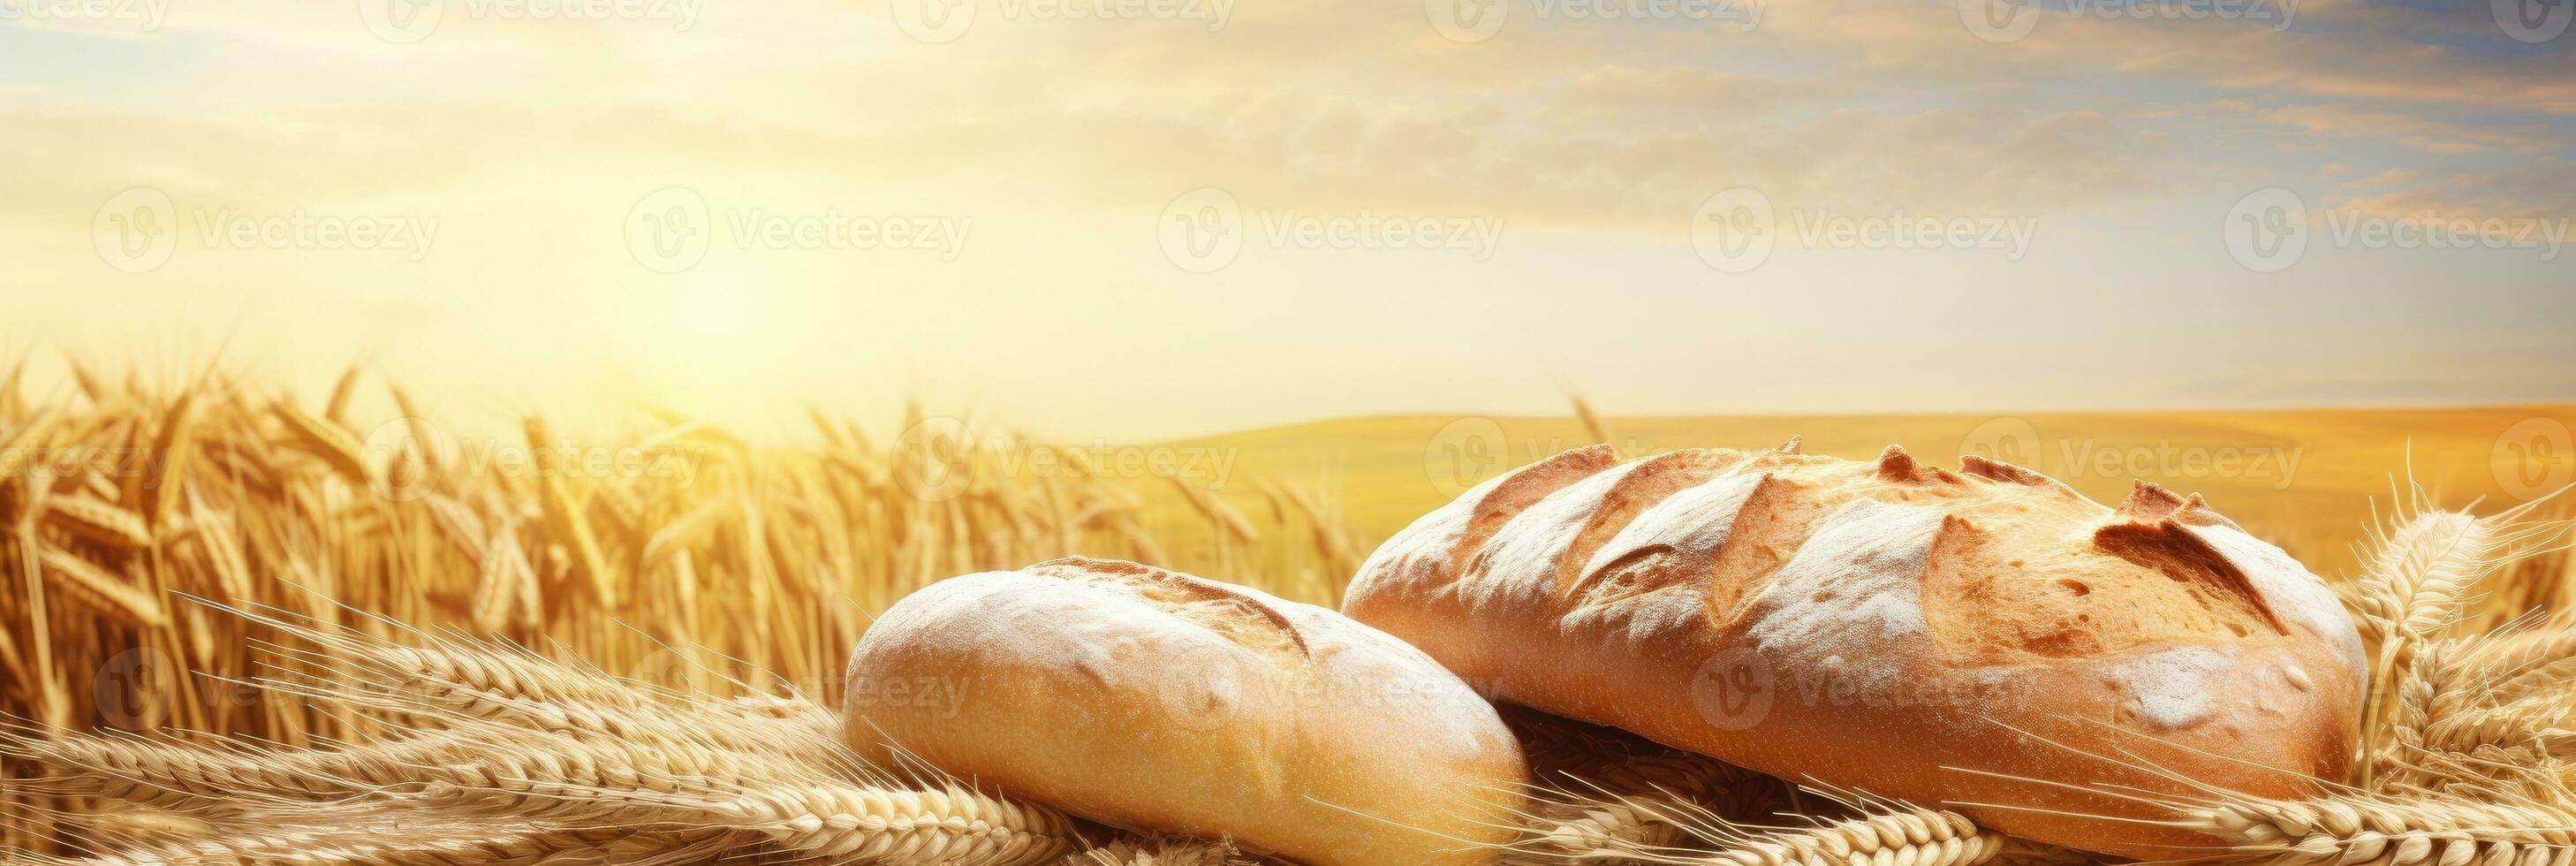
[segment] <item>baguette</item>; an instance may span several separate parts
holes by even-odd
[[[1230,839],[1240,847],[1320,866],[1470,866],[1492,862],[1524,800],[1528,773],[1520,747],[1493,707],[1427,655],[1326,608],[1289,602],[1252,590],[1130,563],[1075,558],[936,582],[893,605],[862,637],[849,665],[844,727],[859,752],[888,760],[899,748],[950,774],[1130,830]]]
[[[2142,482],[2114,509],[2029,469],[1970,456],[1956,473],[1919,463],[1895,446],[1870,463],[1776,451],[1687,450],[1623,463],[1604,445],[1560,454],[1478,487],[1390,539],[1363,565],[1343,611],[1415,644],[1498,699],[1617,728],[1762,771],[1925,804],[1953,804],[1983,825],[2026,838],[2142,859],[2170,859],[2218,841],[2161,823],[2175,817],[2121,795],[2119,785],[2178,795],[2193,781],[2275,798],[2313,792],[2317,779],[2341,780],[2354,749],[2364,666],[2357,632],[2333,594],[2294,559],[2191,498]]]

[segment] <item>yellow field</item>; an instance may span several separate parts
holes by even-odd
[[[2566,437],[2576,425],[2576,405],[2367,410],[1909,415],[1840,415],[1610,418],[1604,423],[1613,442],[1632,455],[1688,446],[1769,447],[1802,435],[1805,452],[1868,459],[1891,442],[1947,466],[1963,453],[1977,453],[2037,468],[2100,500],[2116,502],[2137,478],[2206,496],[2218,510],[2298,555],[2319,573],[2334,577],[2352,566],[2349,543],[2359,537],[2375,495],[2385,505],[2393,476],[2408,470],[2445,505],[2459,506],[2483,496],[2492,505],[2516,503],[2576,480],[2576,450]],[[1578,418],[1409,415],[1300,424],[1173,443],[1176,448],[1207,449],[1206,466],[1232,460],[1224,489],[1251,502],[1260,496],[1247,477],[1311,479],[1338,500],[1343,520],[1365,549],[1473,483],[1546,455],[1595,441]]]

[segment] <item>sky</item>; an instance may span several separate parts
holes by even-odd
[[[760,428],[795,423],[805,405],[887,416],[908,396],[1062,437],[1161,437],[1338,416],[1409,412],[1562,413],[1569,390],[1618,415],[2435,405],[2576,400],[2576,39],[2569,0],[2200,0],[2194,3],[1673,0],[773,0],[0,0],[0,349],[176,380],[214,354],[281,386],[316,394],[354,361],[452,415],[609,417],[644,402]]]

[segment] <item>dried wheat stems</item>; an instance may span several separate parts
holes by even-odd
[[[2420,864],[2503,866],[2560,866],[2576,860],[2576,804],[2565,799],[2563,787],[2547,798],[2523,797],[2504,802],[2445,797],[2386,798],[2347,794],[2300,802],[2237,798],[2188,812],[2183,824],[2233,843],[2246,856],[2277,863],[2381,863],[2397,866]]]
[[[2373,526],[2361,552],[2365,570],[2347,594],[2366,641],[2377,646],[2363,718],[2363,736],[2354,778],[2378,791],[2424,784],[2423,759],[2427,749],[2439,745],[2475,745],[2467,742],[2428,743],[2425,736],[2437,712],[2457,723],[2459,713],[2475,702],[2460,693],[2473,685],[2460,670],[2446,666],[2445,656],[2469,654],[2468,647],[2444,649],[2442,643],[2468,610],[2470,597],[2480,580],[2521,559],[2552,551],[2569,527],[2565,522],[2522,522],[2546,500],[2536,500],[2488,517],[2428,508],[2422,488],[2412,486],[2385,527]],[[2381,773],[2383,765],[2401,769]]]
[[[1785,785],[1772,778],[1712,759],[1671,749],[1606,729],[1516,710],[1507,714],[1539,779],[1526,814],[1518,817],[1524,836],[1512,846],[1513,855],[1522,862],[1567,863],[1615,862],[1634,851],[1657,849],[1686,842],[1687,834],[1677,816],[1703,812],[1731,819],[1755,819],[1784,804]]]
[[[1792,825],[1742,823],[1687,804],[1664,802],[1643,804],[1641,808],[1662,813],[1660,819],[1681,833],[1665,844],[1616,838],[1601,849],[1578,854],[1515,851],[1517,862],[1555,863],[1668,864],[1672,866],[1977,866],[1998,860],[2010,840],[1954,812],[1825,791],[1812,792],[1849,810],[1846,818],[1787,817]],[[2054,849],[2016,842],[2024,863],[2063,862],[2073,859]]]
[[[793,696],[719,699],[679,694],[503,649],[434,640],[416,648],[382,645],[353,634],[278,620],[274,623],[310,643],[339,650],[316,659],[356,662],[347,680],[336,671],[285,672],[270,682],[386,725],[392,735],[337,749],[288,749],[238,742],[209,746],[126,737],[13,731],[0,740],[0,752],[43,762],[55,775],[25,785],[52,795],[100,797],[189,819],[192,830],[151,822],[149,833],[108,821],[91,827],[99,862],[277,863],[672,862],[676,854],[786,857],[802,862],[935,866],[1019,866],[1052,861],[1084,847],[1069,818],[1049,808],[998,798],[917,768],[868,766],[844,748],[832,713]]]

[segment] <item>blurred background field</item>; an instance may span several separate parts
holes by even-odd
[[[1509,417],[1418,415],[1325,421],[1175,443],[1235,459],[1236,475],[1321,480],[1355,536],[1373,543],[1474,483],[1557,451],[1606,440],[1632,455],[1686,447],[1762,448],[1802,436],[1804,451],[1864,460],[1891,444],[1952,467],[1958,454],[1974,453],[2041,469],[2096,499],[2116,503],[2137,479],[2205,495],[2219,510],[2295,553],[2329,578],[2353,564],[2349,545],[2369,516],[2372,496],[2386,503],[2393,477],[2412,476],[2447,504],[2516,504],[2576,480],[2576,450],[2566,437],[2576,422],[2576,404],[2450,408],[2193,412],[1642,417]],[[1176,534],[1188,529],[1186,520],[1165,524]]]

